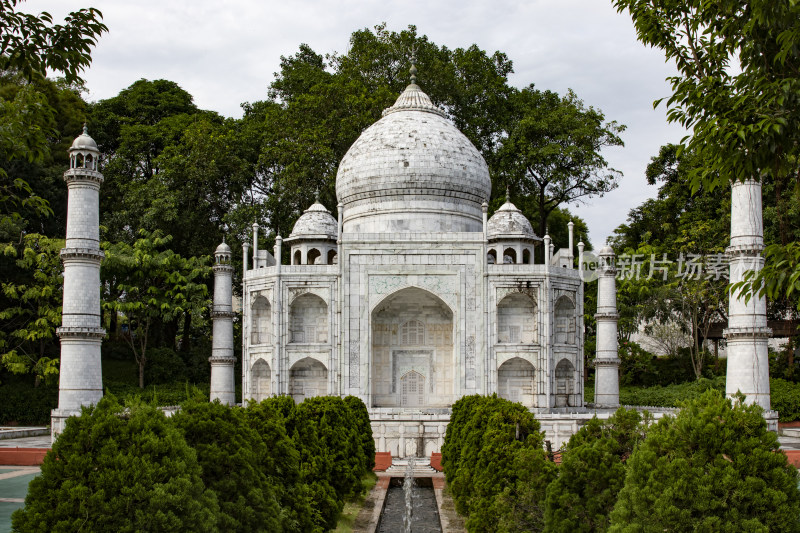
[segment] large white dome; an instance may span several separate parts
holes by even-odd
[[[412,83],[404,91],[393,106],[385,110],[382,118],[362,133],[341,161],[337,174],[336,189],[338,199],[344,206],[343,232],[377,233],[388,232],[449,232],[482,231],[482,203],[490,198],[491,184],[488,168],[480,153],[418,86]]]

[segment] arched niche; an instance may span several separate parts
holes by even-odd
[[[300,265],[301,263],[302,258],[302,254],[300,250],[299,249],[294,252],[292,264],[295,265]]]
[[[518,402],[528,407],[534,407],[535,383],[535,368],[530,362],[518,357],[513,357],[502,364],[498,369],[498,395],[502,398],[515,402]]]
[[[556,402],[556,407],[565,407],[570,405],[569,396],[575,394],[576,389],[575,384],[575,369],[572,363],[567,359],[562,359],[556,367],[555,372],[556,384],[555,382]]]
[[[327,260],[327,264],[331,265],[339,263],[338,262],[337,250],[332,249],[328,251]]]
[[[327,384],[328,370],[322,363],[312,358],[307,357],[300,360],[293,365],[289,372],[289,393],[297,404],[307,398],[328,395]]]
[[[555,344],[568,344],[572,345],[576,344],[576,313],[575,306],[571,300],[566,296],[561,296],[557,301],[555,307]]]
[[[308,250],[307,255],[307,264],[311,265],[322,264],[320,259],[322,254],[317,248],[313,248]]]
[[[439,297],[425,290],[413,286],[398,291],[387,297],[375,307],[370,316],[372,335],[371,366],[371,384],[374,407],[446,407],[452,404],[456,369],[454,363],[453,312]],[[407,391],[412,381],[402,381],[409,378],[415,383],[424,383],[424,392],[421,397],[423,405],[412,405],[403,395],[404,383]]]
[[[289,319],[290,343],[322,344],[328,342],[328,307],[324,300],[318,296],[310,293],[306,293],[296,298],[290,305]]]
[[[529,248],[525,248],[522,253],[522,263],[525,264],[531,264],[531,251]]]
[[[497,262],[497,253],[494,249],[490,249],[487,254],[487,263],[490,264],[496,264]]]
[[[511,293],[503,298],[497,307],[497,342],[506,344],[532,344],[538,342],[538,331],[537,308],[535,303],[528,295],[520,293]]]
[[[257,402],[259,402],[270,397],[271,393],[271,370],[269,365],[264,359],[259,359],[251,366],[251,398]]]
[[[400,379],[401,387],[401,407],[423,407],[425,404],[425,377],[417,371],[412,370],[405,373]]]
[[[506,248],[503,253],[503,264],[512,264],[517,263],[517,251],[513,248]]]
[[[255,345],[262,344],[272,344],[272,331],[271,306],[268,300],[263,296],[259,295],[254,300],[251,309],[251,344]]]

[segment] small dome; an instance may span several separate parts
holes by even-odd
[[[222,254],[231,254],[231,248],[224,241],[216,248],[215,253],[215,255]]]
[[[338,224],[336,220],[326,208],[320,202],[314,202],[298,219],[295,224],[292,232],[287,240],[300,238],[309,239],[336,240],[338,236]]]
[[[492,239],[507,238],[516,239],[541,240],[535,234],[529,221],[515,205],[508,201],[499,208],[487,222],[487,238]]]
[[[69,150],[87,150],[97,152],[99,152],[98,146],[92,137],[88,135],[88,127],[84,124],[83,130],[82,134],[75,139],[72,144]]]
[[[611,256],[615,255],[613,250],[610,246],[606,245],[606,246],[602,248],[599,252],[600,257],[601,256]]]

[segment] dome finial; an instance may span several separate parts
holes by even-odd
[[[320,195],[319,187],[318,186],[315,190],[315,203],[319,203]]]
[[[510,188],[507,184],[506,189],[506,203],[510,203]]]
[[[88,135],[88,130],[87,123],[88,122],[84,121],[83,126],[83,133],[84,135]]]
[[[416,65],[416,46],[412,46],[411,51],[411,57],[410,78],[411,84],[416,84],[417,79],[416,75],[418,71]]]

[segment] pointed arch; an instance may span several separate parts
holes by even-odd
[[[251,307],[251,344],[272,344],[272,324],[271,305],[265,296],[260,295],[255,298]]]
[[[290,305],[289,319],[290,343],[309,343],[320,344],[328,342],[328,306],[322,298],[312,293],[305,293],[293,300]]]
[[[327,368],[320,362],[310,357],[306,357],[296,362],[291,368],[289,372],[289,393],[296,402],[301,402],[306,398],[318,396],[324,396],[328,394],[327,386],[328,372]]]
[[[269,364],[263,359],[259,358],[251,367],[251,398],[257,402],[259,402],[270,397],[271,393],[271,370]]]
[[[458,368],[454,362],[454,312],[441,298],[426,290],[416,287],[405,287],[389,295],[374,307],[370,315],[371,329],[371,374],[372,402],[374,407],[446,407],[452,404]],[[410,390],[422,394],[415,399],[408,396]],[[425,391],[420,392],[417,386],[423,386]]]
[[[575,394],[576,390],[575,381],[575,368],[571,361],[567,359],[562,359],[555,368],[555,377],[556,407],[564,407],[570,405],[569,396]]]
[[[507,295],[497,304],[497,343],[532,344],[538,342],[538,316],[536,303],[526,294],[515,292]]]
[[[570,298],[564,295],[557,300],[554,311],[555,319],[555,344],[568,344],[572,345],[576,344],[576,327],[577,321],[575,305]]]
[[[313,248],[307,251],[307,264],[311,265],[320,264],[321,253],[317,248]]]
[[[519,357],[513,357],[502,364],[498,369],[498,395],[502,398],[512,401],[521,403],[528,407],[534,407],[535,381],[535,368],[530,362]]]

